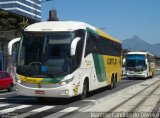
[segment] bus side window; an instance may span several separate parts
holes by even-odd
[[[97,47],[97,42],[96,35],[92,34],[94,33],[88,32],[87,40],[86,43],[85,56],[85,58],[88,54],[92,53],[96,53],[98,48]]]

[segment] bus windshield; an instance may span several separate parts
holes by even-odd
[[[127,68],[125,69],[130,70],[144,70],[146,67],[145,60],[145,56],[143,55],[128,55],[126,60],[126,64]]]
[[[47,33],[41,33],[25,32],[23,35],[22,42],[21,40],[21,45],[18,58],[18,63],[17,72],[18,74],[22,74],[27,76],[48,77],[55,77],[57,73],[57,75],[66,75],[70,70],[71,59],[70,58],[70,46],[73,39],[73,33],[69,32],[65,32]]]

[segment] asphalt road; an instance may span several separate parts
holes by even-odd
[[[145,81],[144,79],[134,79],[130,80],[126,78],[123,78],[121,82],[117,83],[117,86],[113,90],[109,90],[107,87],[91,92],[88,97],[84,100],[78,100],[78,98],[76,97],[69,99],[64,99],[46,98],[44,101],[38,102],[36,98],[34,97],[30,97],[18,96],[15,91],[10,93],[4,90],[0,90],[0,117],[4,118],[14,116],[18,116],[18,118],[24,118],[22,117],[33,118],[38,118],[47,117],[45,118],[51,117],[49,118],[58,117],[67,117],[65,118],[72,116],[77,113],[88,107],[90,107],[95,104],[95,101],[102,98],[110,95],[122,89],[135,84],[138,83]],[[160,74],[156,72],[155,76],[159,76]]]

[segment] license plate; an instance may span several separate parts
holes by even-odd
[[[45,94],[45,91],[41,90],[35,90],[35,94]]]
[[[132,74],[135,72],[133,71],[128,72]]]

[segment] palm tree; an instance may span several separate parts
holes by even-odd
[[[18,24],[21,30],[22,30],[29,25],[28,20],[27,18],[26,21],[23,17],[23,21]]]

